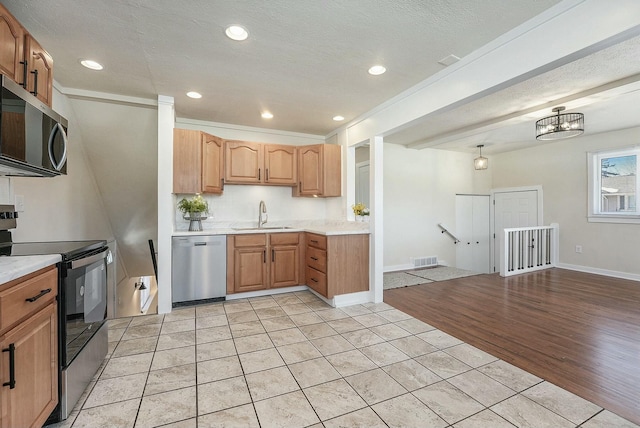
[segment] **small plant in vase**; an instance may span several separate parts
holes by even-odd
[[[352,209],[356,217],[356,221],[363,221],[363,216],[367,215],[368,216],[369,215],[369,211],[366,207],[362,202],[358,202],[357,204],[352,205]]]
[[[178,208],[183,214],[183,218],[190,221],[189,231],[202,231],[202,225],[201,220],[206,219],[206,214],[208,214],[208,203],[201,195],[197,194],[193,198],[189,199],[184,198],[178,202]]]

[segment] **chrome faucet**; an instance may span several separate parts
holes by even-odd
[[[268,220],[268,216],[265,202],[261,200],[259,204],[258,228],[262,228],[262,227]],[[263,217],[263,213],[264,215],[264,220]]]

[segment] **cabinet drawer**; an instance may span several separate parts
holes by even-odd
[[[327,249],[327,237],[323,235],[320,235],[308,233],[306,235],[306,245],[309,246],[314,247],[325,250]]]
[[[14,324],[18,321],[43,308],[55,300],[57,293],[58,274],[57,269],[52,269],[20,282],[20,280],[16,281],[15,285],[5,288],[0,294],[0,330],[4,330]]]
[[[327,263],[326,252],[327,251],[308,246],[306,252],[306,264],[311,267],[321,272],[326,273]]]
[[[327,297],[327,290],[326,275],[319,271],[310,267],[306,267],[306,282],[308,286],[323,296]]]
[[[270,234],[270,246],[287,245],[298,245],[299,241],[299,232],[293,233],[276,233]]]
[[[266,246],[266,234],[247,234],[245,235],[234,235],[234,241],[235,247],[247,247]]]

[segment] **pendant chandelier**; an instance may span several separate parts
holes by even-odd
[[[480,153],[479,157],[475,158],[474,161],[474,166],[475,170],[484,170],[488,168],[488,160],[487,158],[482,156],[481,148],[485,146],[481,144],[476,146],[480,149]]]
[[[560,113],[566,109],[562,106],[551,109],[556,115],[546,117],[536,122],[536,140],[554,140],[572,137],[580,135],[584,132],[584,115],[581,113]]]

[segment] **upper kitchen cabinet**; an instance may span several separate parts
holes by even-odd
[[[224,186],[223,175],[224,155],[222,139],[200,131],[180,129],[174,129],[173,178],[173,193],[203,193],[222,194]]]
[[[296,184],[297,176],[296,146],[266,144],[242,141],[225,141],[225,181],[230,184],[255,184],[284,185],[291,186]]]
[[[24,31],[20,24],[7,10],[1,3],[0,6],[0,73],[3,74],[19,84],[23,83]]]
[[[330,144],[302,146],[298,147],[298,164],[299,182],[297,187],[293,191],[294,196],[332,197],[337,196],[341,196],[341,146]]]
[[[46,105],[51,106],[52,100],[53,76],[53,59],[31,35],[27,34],[25,38],[24,53],[25,51],[25,61],[28,72],[27,75],[27,85],[26,89],[30,92]]]

